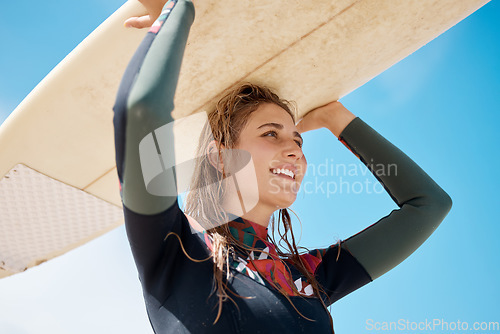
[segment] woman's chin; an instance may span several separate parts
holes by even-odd
[[[287,208],[292,205],[295,201],[297,197],[297,193],[287,192],[283,192],[283,194],[274,194],[273,202],[274,202],[277,209],[282,209]]]

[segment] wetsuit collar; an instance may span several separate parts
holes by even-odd
[[[243,218],[237,217],[228,223],[230,231],[234,238],[238,240],[245,245],[250,247],[259,249],[263,249],[267,247],[266,243],[268,234],[268,228]]]

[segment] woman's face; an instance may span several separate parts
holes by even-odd
[[[254,166],[257,179],[259,195],[258,204],[268,206],[273,211],[279,208],[285,208],[291,205],[295,200],[307,167],[307,163],[301,148],[303,141],[291,117],[283,108],[271,103],[266,103],[259,106],[257,110],[253,112],[240,134],[236,148],[244,150],[250,153]]]

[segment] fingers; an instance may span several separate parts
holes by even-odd
[[[312,124],[311,123],[309,119],[310,118],[305,118],[300,119],[298,123],[296,124],[297,130],[299,133],[303,133],[308,131],[316,129],[317,127]]]
[[[301,118],[296,125],[297,129],[298,132],[301,133],[305,132],[304,129],[304,127],[303,118]]]
[[[150,15],[143,15],[145,16],[137,17],[132,17],[128,19],[124,22],[124,26],[128,28],[135,28],[140,29],[150,27],[154,22]]]

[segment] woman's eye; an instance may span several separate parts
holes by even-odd
[[[264,132],[263,136],[267,136],[272,135],[273,137],[277,137],[277,132],[273,131],[270,131],[265,133]],[[300,148],[302,148],[303,143],[301,141],[297,140],[295,140],[295,141]]]
[[[276,137],[277,135],[278,134],[274,131],[270,131],[266,133],[262,136],[269,136],[267,135],[271,134]]]

